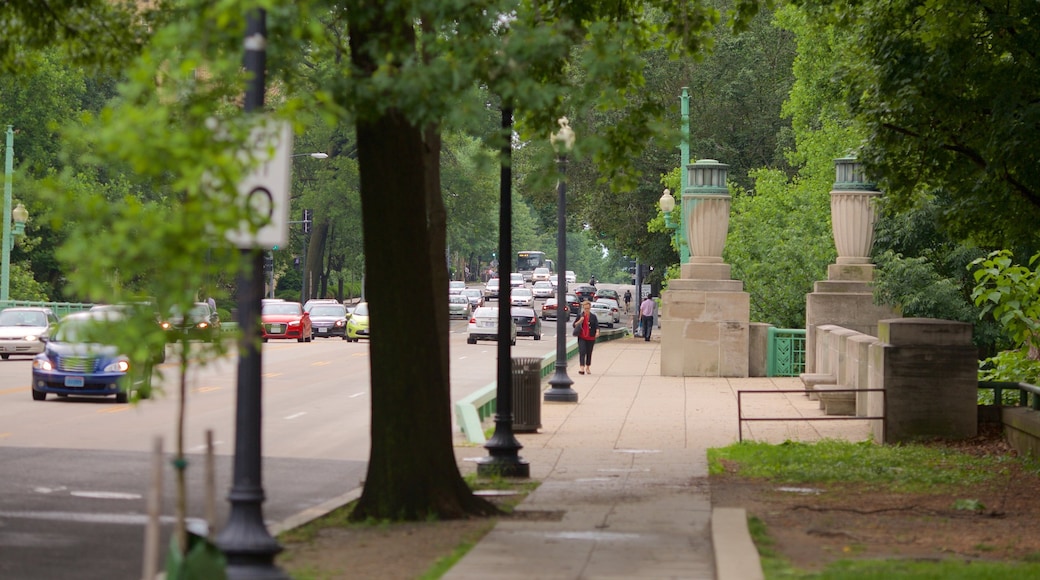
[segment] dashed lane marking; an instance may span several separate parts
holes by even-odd
[[[110,414],[123,412],[129,410],[130,406],[128,405],[117,405],[117,406],[106,408],[100,409],[96,412],[101,413],[105,413]]]
[[[331,361],[319,361],[312,363],[311,366],[325,366],[331,364]]]
[[[285,417],[286,420],[292,420],[300,417],[306,415],[306,412],[299,412]]]
[[[349,398],[356,398],[365,395],[365,393],[364,392],[360,392],[349,396]]]

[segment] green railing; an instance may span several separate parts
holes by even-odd
[[[802,329],[781,329],[768,327],[766,376],[797,376],[804,372],[805,366],[806,330]]]
[[[30,301],[14,300],[7,300],[5,301],[0,301],[0,310],[15,307],[43,307],[50,308],[57,317],[61,318],[68,314],[88,310],[94,305],[89,303],[57,302]]]

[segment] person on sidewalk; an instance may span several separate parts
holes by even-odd
[[[599,335],[599,327],[598,318],[595,314],[591,313],[591,302],[587,301],[582,303],[582,312],[576,319],[573,325],[575,330],[575,334],[578,338],[579,354],[579,374],[591,374],[590,366],[593,347]]]
[[[656,307],[656,303],[648,294],[639,307],[640,321],[642,335],[645,341],[650,341],[655,315]]]

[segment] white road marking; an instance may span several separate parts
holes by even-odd
[[[366,393],[362,392],[360,392],[349,396],[349,398],[356,398],[364,395]]]
[[[14,518],[56,521],[68,521],[85,523],[143,525],[147,522],[148,516],[141,514],[112,514],[90,513],[61,512],[23,511],[0,511],[0,518]],[[175,516],[160,516],[161,523],[170,524],[176,521]],[[196,525],[205,525],[205,521],[198,518],[187,518],[187,521]]]
[[[204,452],[207,448],[207,444],[203,444],[192,447],[187,451],[191,452]],[[216,447],[224,442],[217,440],[213,442],[213,446]]]
[[[301,417],[302,416],[306,414],[306,412],[300,412],[285,417],[286,420],[290,420]]]
[[[95,499],[114,499],[137,500],[142,498],[141,494],[114,492],[107,492],[101,491],[97,492],[89,491],[71,491],[70,494],[75,497],[81,497]]]

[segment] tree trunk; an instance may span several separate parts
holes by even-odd
[[[375,118],[361,118],[357,123],[358,158],[371,332],[370,352],[372,408],[371,425],[371,451],[363,493],[350,517],[355,521],[369,518],[398,520],[451,519],[496,512],[496,507],[472,494],[458,471],[452,440],[447,311],[443,302],[448,290],[445,263],[445,215],[439,187],[440,137],[436,127],[423,131],[392,107]],[[373,9],[358,27],[352,27],[350,38],[352,57],[357,67],[371,72],[375,67],[364,48],[368,42],[386,42],[387,37],[412,31],[406,15],[400,19],[407,24],[400,26],[380,9]]]

